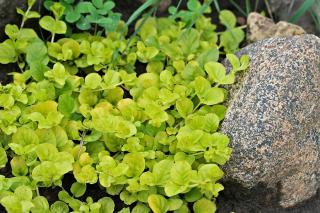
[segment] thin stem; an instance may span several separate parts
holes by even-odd
[[[243,29],[247,28],[247,25],[243,25],[236,28]]]
[[[52,33],[51,43],[53,43],[55,38],[55,33]]]
[[[40,194],[38,186],[36,186],[36,190],[37,196],[40,196]]]
[[[190,155],[195,156],[200,155],[204,153],[203,151],[202,152],[198,152]]]
[[[23,17],[22,22],[20,26],[20,30],[24,27],[25,21],[26,23],[27,18],[24,17],[28,17],[27,16],[29,13],[31,9],[31,7],[28,7],[26,12],[24,16]]]
[[[174,128],[175,129],[179,127],[181,125],[182,121],[181,121],[175,125]]]
[[[83,131],[81,135],[80,144],[80,145],[77,157],[79,160],[81,152],[84,142],[84,138],[86,134],[86,131]]]
[[[127,88],[122,84],[121,83],[120,87],[129,92],[129,89]]]
[[[193,113],[201,106],[201,102],[200,101],[194,109],[193,109],[192,113]]]
[[[176,8],[177,10],[178,11],[181,5],[183,0],[179,0],[179,1]]]
[[[95,24],[94,31],[94,35],[98,34],[97,33],[97,26],[98,28],[97,24]]]
[[[23,62],[22,56],[20,54],[18,57],[18,63],[19,65],[19,61],[20,63]],[[20,69],[23,74],[24,70],[18,65]]]

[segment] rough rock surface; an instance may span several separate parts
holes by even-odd
[[[247,24],[248,28],[247,33],[247,41],[250,42],[254,42],[268,38],[274,37],[278,37],[291,36],[305,34],[305,33],[304,29],[299,26],[283,21],[281,21],[275,24],[271,19],[263,16],[258,13],[254,12],[250,13],[247,19]]]
[[[246,47],[240,51],[238,55],[249,54],[251,59],[249,71],[243,78],[239,89],[231,95],[228,111],[221,130],[231,137],[231,145],[233,149],[233,154],[230,161],[225,167],[227,176],[225,180],[230,180],[238,183],[247,188],[252,188],[261,183],[269,187],[279,190],[280,195],[279,202],[282,207],[291,207],[315,195],[320,184],[320,94],[320,39],[312,34],[292,37],[273,38],[255,43]]]

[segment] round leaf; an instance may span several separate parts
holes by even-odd
[[[148,197],[148,203],[150,207],[154,213],[166,213],[168,210],[168,203],[166,199],[161,195],[153,194]]]
[[[184,118],[186,118],[191,112],[192,114],[193,108],[194,106],[192,101],[190,99],[186,98],[182,98],[178,100],[177,99],[176,106],[176,107],[180,115]]]
[[[231,28],[235,26],[236,24],[236,18],[235,16],[231,11],[227,10],[222,10],[219,14],[219,18],[220,22],[228,28]]]
[[[81,197],[83,194],[84,196],[84,194],[86,190],[86,184],[83,184],[76,182],[74,183],[73,183],[70,190],[72,194],[76,197]]]
[[[74,98],[69,94],[63,94],[59,96],[58,103],[58,110],[63,114],[67,116],[71,115],[75,110],[75,107],[76,103]]]
[[[51,213],[69,213],[69,208],[67,204],[61,201],[57,201],[51,205],[50,209]]]
[[[200,200],[198,200],[198,201],[194,203],[193,207],[194,213],[205,213],[212,212],[212,213],[216,211],[216,206],[214,202],[206,199],[204,198]]]
[[[114,211],[115,206],[114,202],[111,198],[107,197],[105,197],[100,199],[97,201],[101,204],[101,208],[100,211],[104,213],[113,213]]]
[[[128,170],[126,175],[129,177],[134,177],[138,176],[144,171],[145,167],[145,160],[142,154],[140,153],[129,153],[125,155],[123,159],[123,163],[125,163],[129,166],[129,170]]]
[[[100,75],[96,73],[91,73],[85,77],[85,86],[91,89],[95,89],[100,86],[102,79]]]

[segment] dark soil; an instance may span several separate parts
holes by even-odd
[[[251,189],[247,189],[238,184],[230,182],[225,182],[227,183],[223,183],[225,190],[221,192],[217,200],[217,205],[218,209],[217,213],[228,213],[232,212],[239,213],[316,213],[320,212],[320,191],[312,198],[304,202],[303,202],[292,208],[285,209],[280,206],[278,202],[280,198],[280,192],[281,186],[279,185],[277,190],[271,189],[261,184]]]

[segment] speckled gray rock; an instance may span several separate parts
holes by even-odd
[[[280,38],[273,38],[255,43],[244,48],[238,54],[249,54],[251,60],[249,70],[231,96],[227,115],[222,125],[222,131],[231,137],[231,145],[233,149],[233,154],[229,163],[225,166],[226,180],[231,180],[250,188],[262,183],[275,188],[280,184],[280,205],[284,207],[290,207],[313,196],[319,187],[320,183],[320,80],[320,39],[312,34],[299,36]]]

